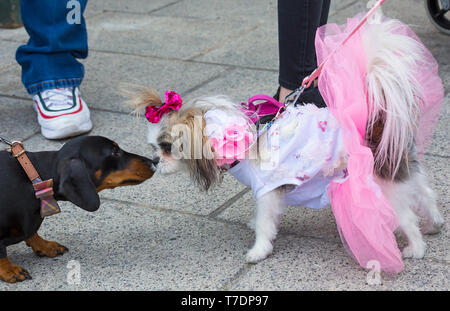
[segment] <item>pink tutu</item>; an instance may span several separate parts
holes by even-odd
[[[328,107],[341,126],[345,148],[349,156],[348,161],[349,178],[343,183],[331,183],[328,190],[332,208],[342,240],[345,246],[363,268],[367,268],[370,261],[374,260],[379,263],[380,269],[388,273],[399,273],[403,268],[402,257],[393,232],[398,227],[398,220],[395,211],[384,197],[379,187],[374,181],[374,159],[370,149],[363,144],[368,116],[367,91],[365,82],[366,72],[366,61],[362,38],[366,27],[371,27],[366,24],[342,46],[336,52],[326,63],[319,78],[319,89]],[[423,63],[417,65],[417,79],[422,87],[421,115],[415,139],[420,159],[431,139],[439,115],[443,97],[443,87],[437,72],[438,65],[428,50],[422,44],[424,56]],[[343,40],[351,31],[363,16],[359,15],[343,25],[329,24],[319,28],[316,37],[316,47],[318,63],[322,62]],[[420,41],[408,26],[399,22],[395,32]]]

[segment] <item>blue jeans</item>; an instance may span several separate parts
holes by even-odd
[[[84,76],[84,66],[76,58],[83,59],[88,56],[87,30],[83,14],[88,0],[78,0],[74,1],[64,0],[21,0],[20,4],[22,21],[30,37],[28,43],[19,47],[16,53],[16,59],[22,68],[22,81],[29,94],[35,94],[44,90],[62,87],[72,87],[79,86]],[[74,13],[75,6],[67,6],[75,1],[79,6],[79,24]],[[76,21],[72,25],[68,20],[72,22]]]

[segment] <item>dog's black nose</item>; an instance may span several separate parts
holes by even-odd
[[[151,160],[152,162],[155,166],[159,163],[160,159],[160,157],[155,157]]]

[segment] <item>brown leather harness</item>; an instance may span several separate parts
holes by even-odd
[[[31,162],[27,155],[22,142],[18,141],[10,142],[2,138],[0,140],[9,145],[11,154],[16,158],[24,170],[26,174],[32,183],[35,193],[36,198],[41,201],[41,205],[40,214],[42,218],[56,214],[60,212],[59,205],[54,197],[53,184],[53,179],[42,181],[37,171]]]

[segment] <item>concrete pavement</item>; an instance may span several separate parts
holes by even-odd
[[[387,0],[383,8],[385,14],[408,23],[437,58],[447,95],[434,139],[424,161],[433,187],[438,193],[440,206],[447,224],[440,234],[425,237],[429,248],[423,260],[405,260],[405,270],[397,276],[381,275],[381,285],[367,284],[367,273],[344,250],[330,209],[316,211],[290,206],[282,218],[273,256],[256,265],[245,264],[245,252],[253,243],[253,232],[246,227],[254,204],[249,191],[230,176],[226,176],[223,185],[206,194],[197,190],[187,176],[155,177],[142,185],[101,192],[102,206],[98,212],[89,214],[68,203],[62,205],[63,213],[46,219],[39,233],[45,238],[57,241],[70,249],[69,253],[54,259],[36,257],[24,243],[8,247],[9,256],[13,262],[26,268],[33,275],[33,280],[11,285],[0,283],[0,290],[450,290],[449,180],[450,84],[450,37],[441,34],[428,22],[422,0]],[[123,82],[149,85],[162,92],[167,89],[177,90],[185,100],[200,95],[225,93],[240,101],[258,93],[274,94],[278,83],[278,60],[276,0],[126,0],[90,0],[86,12],[89,37],[90,54],[85,63],[86,76],[81,89],[83,97],[91,108],[94,125],[93,135],[103,135],[115,140],[126,150],[146,155],[144,120],[134,120],[117,91],[118,85]],[[64,141],[50,142],[41,137],[31,100],[20,82],[20,68],[14,60],[15,49],[27,40],[27,33],[22,29],[0,31],[0,132],[2,136],[23,140],[28,150],[56,150]],[[346,19],[365,9],[366,1],[332,1],[329,22],[343,23]],[[80,284],[69,284],[68,279],[79,268]]]

